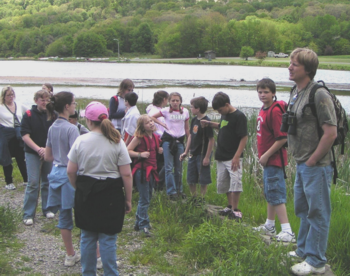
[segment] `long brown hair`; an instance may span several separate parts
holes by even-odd
[[[130,87],[134,88],[134,84],[132,80],[128,79],[124,79],[120,84],[119,89],[117,95],[119,96],[123,96],[123,94],[124,94],[126,90],[130,89]]]
[[[110,142],[119,143],[121,139],[121,136],[118,130],[116,129],[115,128],[111,121],[103,114],[104,116],[105,117],[101,116],[101,120],[103,121],[91,121],[95,126],[99,126],[103,135],[107,138]]]

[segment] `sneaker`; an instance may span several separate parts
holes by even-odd
[[[178,199],[178,195],[176,194],[171,194],[173,195],[169,195],[169,200],[172,201],[177,201]]]
[[[33,219],[29,218],[30,219],[24,219],[23,221],[26,226],[30,226],[33,225]]]
[[[264,224],[262,225],[261,225],[257,227],[253,227],[253,231],[255,231],[259,232],[264,235],[270,236],[274,236],[276,235],[276,231],[274,226],[273,226],[270,228],[266,227],[266,225]]]
[[[23,182],[22,184],[23,186],[27,186],[28,184],[28,182]]]
[[[102,269],[103,267],[102,261],[100,256],[98,259],[97,257],[97,261],[96,268],[98,269]]]
[[[13,183],[9,183],[11,184],[7,184],[5,187],[5,189],[10,190],[15,190],[16,188]]]
[[[152,235],[149,231],[149,229],[148,228],[144,228],[143,227],[142,232],[145,237],[151,237]]]
[[[232,214],[232,207],[233,206],[229,205],[222,210],[218,212],[219,215],[224,216],[230,216],[228,215]]]
[[[242,212],[238,209],[234,209],[230,215],[229,213],[229,218],[231,219],[235,219],[237,222],[242,221]]]
[[[325,266],[318,268],[312,266],[305,261],[302,262],[291,267],[292,272],[296,275],[301,275],[318,274],[324,274],[325,272]]]
[[[296,251],[291,251],[287,253],[287,256],[291,258],[298,259],[302,259],[302,257],[301,257],[298,255],[297,255]]]
[[[55,217],[55,214],[49,211],[50,212],[46,213],[46,218],[51,219]]]
[[[72,256],[66,255],[64,265],[67,266],[74,266],[75,264],[75,263],[79,262],[81,257],[79,253],[76,252],[75,255]]]
[[[294,233],[291,234],[287,232],[281,231],[277,236],[276,234],[276,238],[275,236],[277,242],[287,242],[294,243],[296,242],[295,235]]]

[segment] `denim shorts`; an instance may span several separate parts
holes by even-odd
[[[273,206],[286,203],[286,186],[284,178],[283,170],[281,167],[271,166],[266,166],[268,167],[264,167],[264,173],[263,177],[264,181],[264,191],[265,197],[268,203]]]
[[[73,222],[72,213],[72,209],[60,209],[59,217],[59,221],[57,227],[57,228],[61,229],[65,229],[72,230],[73,228]]]
[[[187,176],[187,183],[191,185],[199,183],[201,185],[207,185],[211,183],[211,176],[210,165],[206,166],[203,166],[202,162],[203,158],[201,158],[201,155],[197,155],[190,157],[188,161]]]

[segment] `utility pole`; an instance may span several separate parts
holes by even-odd
[[[118,44],[118,61],[120,59],[119,46],[119,40],[115,38],[112,40],[116,40]]]

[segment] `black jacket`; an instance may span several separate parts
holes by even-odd
[[[47,114],[45,110],[45,112],[41,112],[38,110],[36,105],[33,105],[31,109],[26,112],[23,116],[21,123],[21,133],[22,137],[27,134],[29,134],[31,139],[40,147],[46,147],[47,136],[48,134],[48,130],[55,120],[55,119],[47,121]],[[24,150],[25,152],[37,154],[38,153],[24,143]]]
[[[121,232],[123,224],[125,212],[125,198],[123,188],[123,183],[122,178],[112,179],[114,178],[108,178],[105,180],[101,180],[86,176],[78,176],[76,184],[75,201],[75,220],[76,226],[84,230],[99,233],[103,233],[111,235]]]

